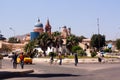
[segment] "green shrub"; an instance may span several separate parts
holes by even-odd
[[[98,54],[96,52],[92,52],[91,55],[91,57],[94,57]]]
[[[77,52],[79,57],[80,55],[82,57],[83,56],[87,56],[86,52],[83,50],[78,50]]]
[[[49,56],[51,56],[55,57],[56,55],[56,53],[52,52],[51,53],[50,51]]]
[[[109,48],[107,49],[105,49],[104,52],[111,52],[113,51]]]
[[[75,53],[79,50],[81,50],[83,49],[79,46],[73,46],[72,48],[72,52]]]

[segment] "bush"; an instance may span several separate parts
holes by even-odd
[[[72,52],[75,53],[79,50],[82,50],[82,48],[78,46],[73,46],[72,48]]]
[[[83,50],[78,50],[77,52],[79,57],[80,55],[82,57],[83,56],[87,56],[86,52]]]
[[[91,57],[94,57],[98,54],[96,52],[92,52],[91,55]]]
[[[116,46],[119,51],[120,49],[120,39],[117,39],[116,42]]]
[[[51,56],[55,57],[56,55],[56,53],[52,52],[50,52],[49,54],[50,58]]]
[[[107,49],[105,49],[104,52],[111,52],[113,51],[109,48]]]

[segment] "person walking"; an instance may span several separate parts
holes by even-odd
[[[75,65],[76,67],[78,63],[78,57],[77,53],[74,53]]]
[[[59,65],[62,65],[62,55],[60,51],[58,55],[59,61]]]
[[[24,67],[24,57],[23,53],[24,52],[20,53],[19,57],[20,59],[20,64],[22,70]]]
[[[13,63],[13,68],[16,69],[17,67],[17,55],[18,57],[17,53],[13,52],[12,53],[12,60],[11,60]]]
[[[104,58],[104,57],[103,53],[99,52],[97,52],[98,59],[98,63],[99,61],[100,63],[105,61]]]
[[[53,64],[54,58],[54,52],[50,52],[50,64]]]

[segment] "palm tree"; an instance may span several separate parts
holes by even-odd
[[[41,46],[41,50],[42,49],[44,53],[43,52],[44,56],[46,56],[46,51],[48,46],[51,46],[52,42],[52,40],[50,36],[49,37],[48,33],[42,33],[37,39],[37,43],[40,48]]]
[[[10,43],[20,43],[21,42],[20,39],[18,39],[14,37],[10,37],[8,41]]]
[[[72,53],[72,48],[73,46],[77,46],[79,42],[79,38],[74,35],[71,35],[67,37],[66,42],[66,47],[70,53],[71,51]]]
[[[56,49],[56,53],[58,53],[59,46],[60,47],[62,47],[63,41],[61,37],[61,33],[57,31],[52,34],[53,40],[53,44],[55,45],[53,45]]]
[[[56,31],[54,32],[53,32],[52,36],[57,37],[61,35],[61,33],[57,31]]]
[[[32,52],[35,47],[35,41],[33,41],[35,40],[31,41],[27,44],[25,45],[24,50],[27,54],[27,55],[31,56],[32,54]],[[33,56],[32,55],[32,57],[33,57]]]
[[[79,38],[79,42],[82,42],[83,39],[86,39],[86,37],[82,36],[77,37]]]

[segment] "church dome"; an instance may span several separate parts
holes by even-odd
[[[39,19],[38,20],[38,21],[35,25],[35,27],[39,27],[43,28],[43,24],[41,23]]]

